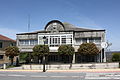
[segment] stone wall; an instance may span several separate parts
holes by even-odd
[[[81,64],[71,64],[73,65],[69,64],[58,64],[54,65],[56,64],[46,65],[46,69],[49,70],[53,69],[51,70],[57,70],[57,69],[61,70],[72,69],[112,69],[119,68],[119,63],[115,62],[117,63],[95,63]],[[42,70],[43,69],[43,65],[42,64],[38,65],[34,65],[30,64],[32,65],[22,65],[22,69],[29,69],[38,70]]]

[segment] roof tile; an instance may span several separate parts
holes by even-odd
[[[0,34],[0,40],[11,41],[15,42],[15,40],[9,38]]]

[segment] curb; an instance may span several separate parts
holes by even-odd
[[[75,69],[77,70],[46,70],[46,72],[120,72],[120,69],[77,69],[79,70]],[[19,70],[21,69],[17,70],[12,70],[4,69],[0,69],[0,71],[5,71],[6,73],[6,71],[10,72],[8,71],[13,72],[42,72],[42,70]]]

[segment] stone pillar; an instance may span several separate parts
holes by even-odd
[[[72,63],[75,63],[75,54],[73,54],[73,58]]]
[[[6,63],[3,64],[3,69],[6,69]]]

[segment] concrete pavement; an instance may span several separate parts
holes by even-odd
[[[46,80],[94,80],[92,79],[97,80],[120,80],[120,69],[83,69],[79,70],[81,69],[77,70],[47,70],[46,72],[42,72],[42,70],[6,70],[8,69],[4,70],[1,69],[0,72],[0,76],[1,80],[22,80],[20,79],[27,80],[41,80],[39,79]]]

